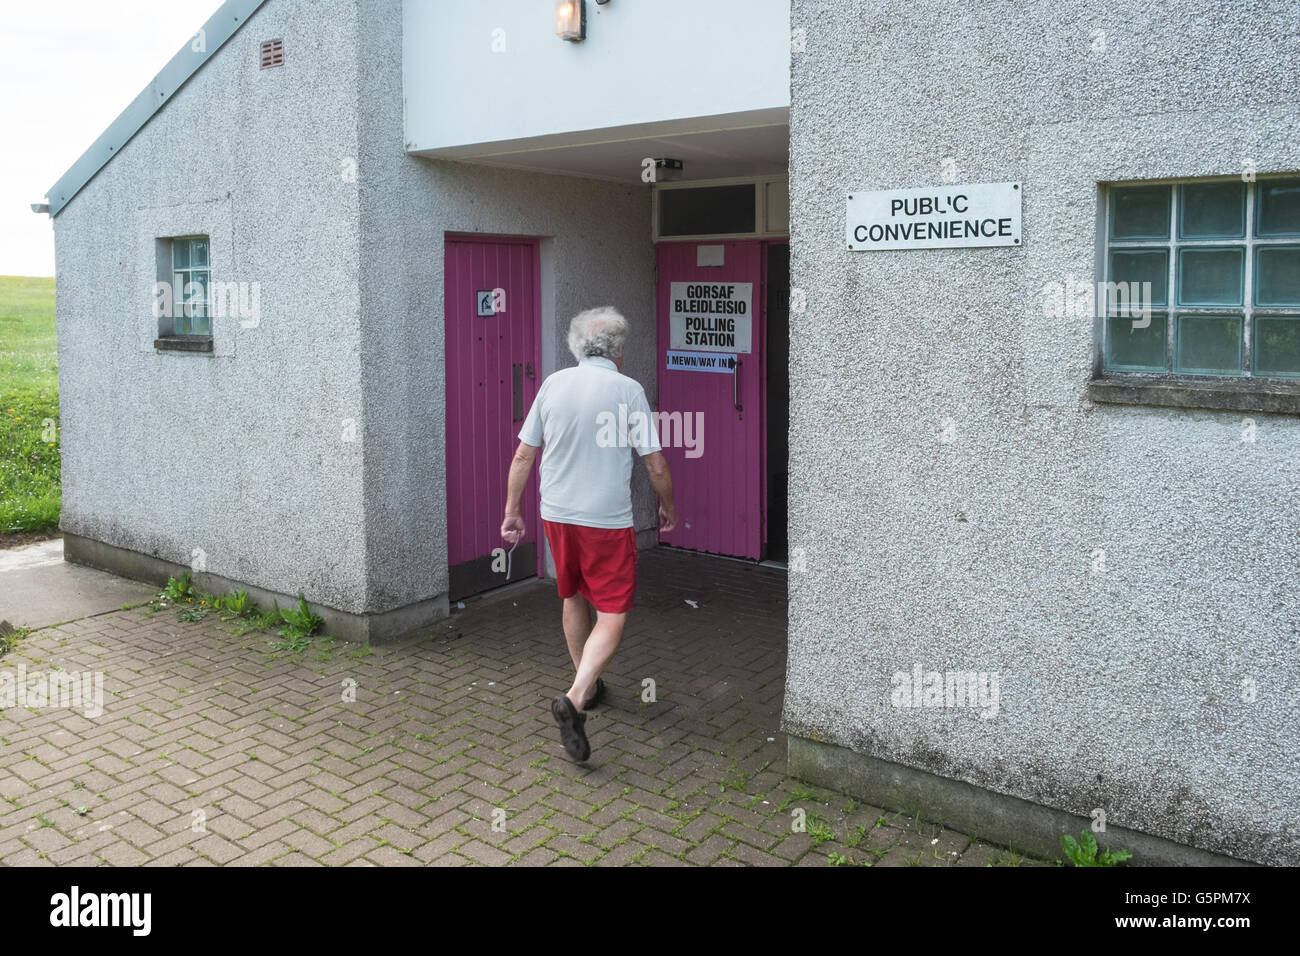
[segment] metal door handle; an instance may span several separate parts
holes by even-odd
[[[735,360],[735,367],[733,371],[733,405],[738,412],[743,412],[743,408],[739,398],[739,385],[740,373],[743,363],[740,359]]]
[[[513,422],[519,422],[524,419],[523,408],[523,363],[513,363],[512,369]]]

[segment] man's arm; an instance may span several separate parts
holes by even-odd
[[[539,446],[534,446],[521,441],[512,459],[508,475],[507,495],[501,532],[503,539],[513,544],[524,537],[527,529],[521,513],[521,501],[523,492],[534,463]]]
[[[642,456],[642,460],[646,466],[650,482],[659,498],[659,506],[658,513],[660,521],[659,532],[664,533],[670,532],[678,522],[674,504],[672,482],[668,463],[660,450]]]

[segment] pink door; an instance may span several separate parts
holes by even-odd
[[[540,385],[539,362],[540,295],[539,251],[536,239],[448,236],[445,243],[445,328],[447,515],[449,578],[449,597],[453,600],[508,583],[500,533],[509,464],[518,443],[517,433]],[[509,582],[538,574],[539,501],[536,469],[523,494],[523,513],[529,532],[511,556]]]
[[[759,560],[763,545],[763,421],[764,341],[762,243],[754,239],[716,242],[674,242],[658,244],[657,320],[660,441],[671,468],[679,524],[675,530],[660,537],[662,544]]]

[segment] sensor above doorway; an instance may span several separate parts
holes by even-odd
[[[725,246],[721,244],[713,244],[711,245],[700,245],[696,246],[697,258],[697,267],[721,267],[725,265]]]

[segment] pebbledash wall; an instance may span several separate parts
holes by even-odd
[[[371,593],[396,606],[420,599],[432,566],[438,569],[441,590],[446,591],[445,400],[443,313],[444,232],[542,236],[542,375],[576,364],[567,346],[568,319],[598,303],[618,306],[633,327],[623,371],[643,384],[652,403],[656,400],[654,302],[654,256],[650,225],[650,196],[646,187],[421,158],[405,152],[403,133],[403,64],[421,52],[404,48],[401,0],[361,0],[362,38],[361,188],[363,383],[369,415],[364,486],[371,531],[368,542]],[[642,547],[656,544],[657,503],[643,468],[633,469],[634,520]],[[528,537],[541,538],[538,527]]]
[[[68,558],[150,578],[196,565],[221,578],[281,593],[297,581],[311,602],[354,614],[366,608],[366,514],[362,486],[365,413],[360,368],[358,185],[340,176],[340,159],[357,153],[357,19],[340,3],[335,16],[318,16],[312,0],[274,0],[243,26],[54,217],[63,473],[62,526]],[[237,314],[215,320],[213,355],[155,351],[154,240],[189,233],[210,235],[213,272],[222,281],[260,283],[258,324],[246,328]],[[312,49],[291,69],[258,71],[258,39],[282,35]],[[340,441],[350,418],[361,440]]]
[[[403,150],[401,0],[268,0],[54,217],[63,463],[63,527],[67,558],[150,580],[198,567],[197,581],[212,590],[243,586],[260,600],[285,602],[299,587],[335,635],[375,641],[407,633],[447,613],[442,273],[444,231],[542,236],[543,374],[574,363],[565,343],[567,318],[593,303],[619,305],[636,327],[625,372],[654,388],[653,268],[648,191],[626,185],[425,160]],[[213,280],[260,284],[257,324],[237,315],[215,319],[213,355],[155,351],[155,239],[185,234],[210,234]],[[654,528],[653,497],[642,475],[634,496],[638,529]],[[285,66],[259,70],[259,42],[283,38]]]
[[[1292,2],[981,3],[794,0],[792,12],[791,207],[792,285],[807,292],[807,309],[791,316],[790,538],[807,565],[791,571],[788,681],[783,720],[790,735],[790,772],[896,805],[924,806],[979,834],[1059,857],[1059,836],[1106,814],[1100,841],[1137,851],[1137,862],[1206,861],[1216,854],[1269,864],[1300,864],[1300,596],[1300,416],[1093,403],[1088,396],[1094,349],[1092,317],[1045,317],[1044,285],[1096,279],[1100,183],[1240,174],[1248,157],[1260,174],[1300,170],[1300,34]],[[1023,182],[1023,246],[855,253],[844,246],[846,192],[942,183],[945,158],[958,183]],[[916,668],[996,673],[997,711],[893,706],[893,675]],[[1245,414],[1256,420],[1255,441],[1242,441]]]

